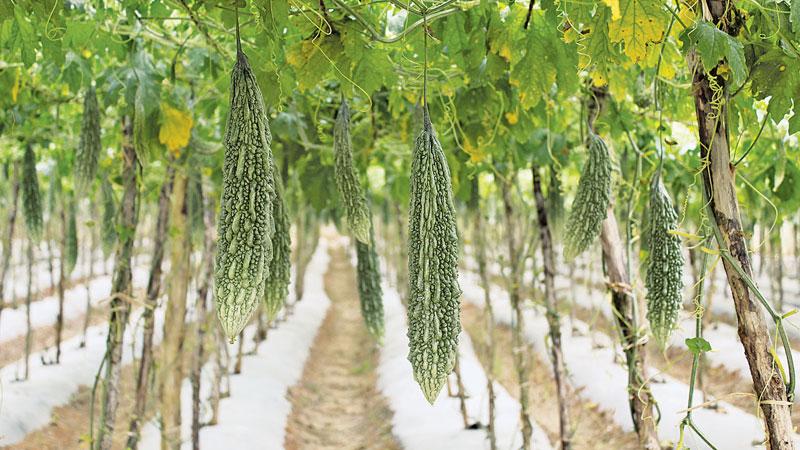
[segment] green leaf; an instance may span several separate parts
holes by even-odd
[[[752,80],[752,92],[756,98],[763,99],[770,97],[768,110],[775,121],[779,121],[789,112],[793,103],[800,106],[800,72],[791,69],[800,66],[800,60],[786,55],[781,49],[775,49],[760,57],[753,68],[751,76]],[[791,119],[796,123],[798,119]]]
[[[747,76],[747,67],[745,62],[744,49],[743,45],[732,36],[706,21],[699,21],[695,27],[688,30],[686,34],[687,42],[698,50],[705,70],[710,71],[722,61],[726,61],[731,70],[733,82],[738,85],[744,82]]]
[[[790,0],[790,20],[792,27],[792,31],[795,33],[800,33],[800,0]]]
[[[701,337],[695,337],[693,338],[686,338],[685,342],[688,348],[692,354],[697,355],[702,353],[711,351],[712,349],[710,343]]]
[[[789,126],[788,133],[791,135],[800,132],[800,114],[798,113],[794,113],[792,117],[789,120]],[[800,3],[800,1],[797,2]]]

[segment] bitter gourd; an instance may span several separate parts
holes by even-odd
[[[75,201],[68,201],[66,206],[67,218],[65,242],[65,257],[64,261],[65,267],[65,273],[68,275],[72,273],[76,265],[78,256],[78,247],[77,226]]]
[[[263,298],[265,281],[269,275],[268,268],[273,254],[271,241],[274,230],[272,207],[275,195],[271,148],[271,137],[262,96],[251,67],[244,53],[237,51],[237,60],[232,71],[230,90],[230,109],[224,139],[223,189],[218,226],[218,251],[216,256],[215,279],[216,307],[223,330],[230,339],[235,339]]]
[[[363,191],[353,164],[352,148],[350,132],[350,114],[347,102],[343,100],[339,109],[334,129],[335,172],[337,185],[341,200],[344,204],[349,229],[355,239],[363,243],[370,244],[370,214]]]
[[[589,157],[583,168],[575,197],[566,226],[564,258],[569,261],[573,259],[587,249],[594,241],[599,234],[603,220],[606,218],[611,192],[611,176],[612,168],[608,148],[602,139],[590,131],[588,142]]]
[[[362,314],[367,329],[378,341],[382,341],[384,330],[384,315],[380,271],[377,254],[374,243],[374,232],[370,225],[370,240],[368,244],[356,240],[357,266],[357,275],[359,295]]]
[[[102,249],[105,256],[108,257],[113,250],[117,240],[116,223],[116,200],[114,195],[113,188],[109,181],[104,177],[101,184],[103,211],[101,233]]]
[[[79,193],[83,192],[87,186],[91,185],[95,177],[97,171],[99,154],[101,150],[100,121],[99,107],[94,86],[87,90],[84,100],[81,133],[74,165],[74,171],[75,185]]]
[[[683,275],[684,259],[681,250],[681,242],[679,237],[669,231],[677,229],[677,213],[659,175],[657,173],[651,185],[647,231],[649,235],[649,252],[645,282],[647,290],[647,316],[653,336],[662,347],[667,344],[670,335],[677,325],[678,314],[682,305]]]
[[[280,173],[273,164],[273,171],[275,182],[275,191],[276,195],[273,204],[272,212],[275,225],[275,231],[272,237],[272,259],[269,265],[269,274],[266,278],[264,295],[265,305],[265,311],[269,320],[273,320],[281,310],[288,295],[288,288],[291,278],[291,238],[290,234],[291,222],[287,212],[286,201]]]
[[[203,198],[202,175],[195,164],[190,164],[188,172],[186,200],[187,206],[188,224],[192,241],[196,245],[201,245],[203,241],[205,231]]]
[[[425,105],[423,113],[422,130],[416,139],[412,160],[410,191],[408,263],[409,267],[408,332],[410,350],[408,358],[412,365],[415,379],[419,384],[427,400],[433,403],[454,367],[460,330],[460,289],[457,278],[458,254],[459,244],[449,167]]]
[[[551,230],[556,237],[560,237],[564,226],[564,222],[566,214],[561,183],[558,173],[551,165],[550,178],[548,186],[546,202],[548,218],[550,224]]]
[[[43,214],[39,183],[36,168],[36,157],[32,147],[29,143],[26,145],[23,157],[21,182],[23,213],[29,237],[34,241],[38,241],[41,237],[42,233]]]

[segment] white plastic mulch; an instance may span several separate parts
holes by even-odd
[[[257,355],[243,357],[242,374],[230,376],[230,396],[219,403],[219,424],[200,428],[200,448],[217,449],[282,449],[285,437],[285,428],[292,406],[286,395],[289,389],[301,379],[303,369],[315,337],[328,309],[330,302],[324,290],[323,278],[329,259],[325,243],[321,241],[308,267],[303,300],[295,304],[293,313],[275,329],[269,330],[268,339],[259,345]],[[183,433],[183,448],[190,448],[191,385],[185,380],[182,392]],[[159,430],[152,421],[143,431],[142,449],[158,449],[160,442]],[[206,364],[201,391],[203,398],[207,397],[207,391],[212,370]],[[246,329],[245,344],[252,343],[253,326]],[[232,355],[236,352],[237,343],[228,348]]]
[[[461,416],[458,398],[450,398],[444,391],[432,406],[428,403],[414,379],[411,364],[407,359],[408,349],[407,329],[404,309],[397,291],[384,282],[385,342],[381,351],[378,385],[381,391],[387,398],[393,414],[392,423],[393,432],[406,449],[438,449],[481,450],[490,448],[485,429],[465,430]],[[462,379],[468,396],[467,409],[471,421],[478,421],[483,424],[488,424],[488,408],[487,379],[467,334],[463,332],[459,338],[459,350]],[[498,449],[520,448],[522,441],[520,431],[519,403],[509,395],[501,385],[495,382],[496,404],[496,432]],[[546,435],[534,422],[534,449],[552,449]]]
[[[599,405],[601,409],[611,412],[616,423],[625,431],[633,430],[627,402],[627,372],[623,364],[624,359],[616,351],[611,338],[604,334],[592,331],[586,323],[575,320],[571,324],[581,332],[573,334],[565,325],[562,331],[562,344],[567,369],[572,386],[579,390],[581,396]],[[752,443],[762,441],[764,436],[761,422],[756,416],[725,402],[719,402],[718,410],[698,409],[693,412],[694,421],[716,447],[728,449],[746,449],[759,448]],[[688,385],[665,375],[661,375],[650,384],[661,411],[661,420],[659,424],[659,437],[677,441],[679,424],[684,415],[688,396]],[[547,360],[548,326],[543,313],[539,308],[525,308],[525,334],[543,360]],[[506,292],[494,286],[491,291],[495,317],[498,322],[511,324],[512,309]],[[460,278],[465,300],[480,306],[483,302],[483,291],[475,275],[468,273]],[[686,444],[694,449],[709,448],[689,430]],[[702,392],[695,391],[695,405],[703,402]]]

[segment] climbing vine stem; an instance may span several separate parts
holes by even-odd
[[[704,287],[708,262],[708,252],[704,251],[701,262],[700,274],[696,287],[696,293],[694,299],[695,335],[693,339],[687,339],[687,343],[693,355],[692,364],[690,375],[689,388],[686,413],[680,424],[679,439],[676,450],[684,450],[685,430],[687,426],[695,432],[711,449],[716,450],[716,448],[699,429],[694,423],[692,419],[693,403],[693,398],[697,377],[698,367],[702,353],[708,350],[710,346],[704,345],[705,341],[702,334],[702,320],[704,313],[704,309],[702,305],[702,300],[704,293]],[[702,239],[699,249],[702,245],[708,238],[707,236]],[[689,345],[690,340],[693,344]]]
[[[792,352],[783,322],[783,319],[795,313],[796,311],[791,311],[783,315],[777,314],[773,308],[756,285],[750,276],[741,266],[738,260],[731,255],[729,250],[725,245],[725,241],[721,231],[716,221],[710,220],[715,238],[719,247],[719,253],[724,260],[729,263],[764,307],[776,326],[776,331],[784,349],[787,361],[789,380],[786,384],[787,401],[793,402],[796,380],[795,370]],[[705,202],[708,212],[713,218],[714,211],[711,203],[708,199],[708,194],[704,189]],[[772,351],[774,358],[780,363],[776,352]]]

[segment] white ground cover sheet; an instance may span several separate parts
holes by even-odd
[[[414,379],[411,364],[407,359],[408,349],[406,314],[396,290],[384,282],[383,287],[386,324],[385,329],[385,342],[381,351],[378,386],[387,399],[393,412],[392,428],[395,435],[406,449],[413,450],[439,449],[482,450],[490,448],[485,429],[465,430],[461,416],[458,397],[449,398],[444,388],[433,406],[428,404]],[[488,406],[487,379],[467,334],[463,332],[459,338],[459,350],[462,379],[468,396],[467,410],[472,421],[479,421],[484,425],[488,423]],[[519,415],[520,404],[499,384],[495,382],[496,404],[496,432],[498,448],[504,449],[519,448],[522,442]],[[552,449],[545,432],[534,422],[534,449]]]
[[[598,404],[602,409],[612,412],[615,422],[626,431],[633,430],[627,402],[627,372],[623,364],[624,358],[616,351],[612,341],[607,335],[593,331],[585,323],[575,320],[571,325],[581,332],[573,334],[566,324],[562,330],[562,342],[567,370],[573,387],[580,389],[583,397]],[[762,425],[757,417],[726,402],[719,402],[719,410],[697,409],[693,414],[694,421],[716,447],[728,449],[755,449],[753,443],[763,440]],[[659,433],[661,439],[677,440],[679,424],[684,415],[689,386],[683,382],[661,374],[650,385],[661,410]],[[532,307],[525,310],[525,335],[544,361],[548,361],[548,326],[542,310]],[[510,325],[512,317],[512,310],[507,292],[494,286],[491,292],[496,321]],[[480,306],[483,302],[483,290],[480,286],[478,277],[471,273],[462,274],[461,283],[465,300]],[[694,449],[709,448],[691,432],[687,432],[687,445]],[[704,402],[702,392],[695,391],[695,405]]]

